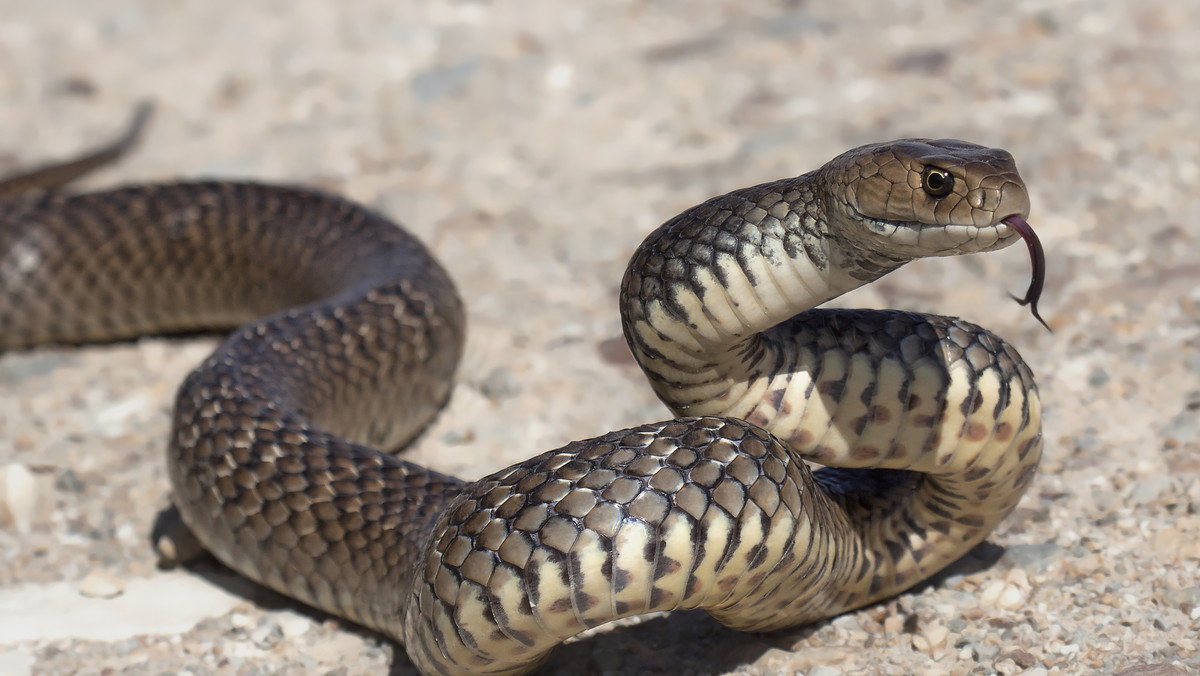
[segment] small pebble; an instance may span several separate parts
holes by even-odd
[[[278,640],[283,637],[283,632],[280,623],[274,618],[267,616],[263,620],[258,626],[254,628],[249,637],[252,643],[261,648],[269,648],[279,641]]]
[[[1160,473],[1151,476],[1135,484],[1129,495],[1129,501],[1136,505],[1143,505],[1158,499],[1160,495],[1170,490],[1171,486],[1171,475],[1164,473]]]
[[[58,490],[73,493],[79,493],[83,491],[84,485],[75,472],[70,467],[59,471],[56,477],[54,487]]]
[[[222,647],[222,651],[225,656],[232,658],[237,658],[254,659],[260,657],[262,652],[259,648],[249,641],[239,640],[225,642]]]
[[[118,597],[125,591],[125,581],[107,572],[96,570],[87,574],[79,584],[79,593],[83,596],[90,598],[108,599]]]
[[[1000,652],[1000,647],[995,645],[984,645],[980,644],[975,647],[975,652],[979,662],[989,662],[995,658]]]
[[[1194,605],[1200,605],[1200,585],[1196,585],[1168,593],[1172,600],[1178,603],[1190,603]]]
[[[1014,676],[1022,671],[1022,668],[1018,665],[1010,658],[1004,658],[995,663],[993,666],[996,672],[1005,676]]]
[[[25,465],[14,463],[0,468],[0,508],[0,517],[6,516],[19,534],[25,535],[31,532],[37,510],[39,498],[39,489],[36,477]]]
[[[928,653],[932,652],[932,647],[928,639],[922,635],[912,635],[911,638],[912,647],[919,652]]]
[[[1016,586],[1011,584],[1005,586],[1004,590],[997,604],[1000,608],[1012,610],[1022,607],[1025,603],[1026,599],[1026,593]]]
[[[519,393],[520,389],[518,382],[511,372],[504,365],[493,368],[479,385],[480,392],[490,400],[496,401],[514,396]]]
[[[1003,575],[1003,579],[1012,585],[1024,591],[1031,589],[1027,573],[1022,569],[1017,568],[1009,571]]]
[[[247,628],[251,623],[251,618],[247,615],[243,613],[231,613],[229,621],[230,625],[235,629],[241,630]]]
[[[934,622],[927,626],[922,633],[922,634],[927,641],[932,651],[940,650],[945,647],[946,642],[949,635],[949,630],[945,625]]]
[[[459,445],[472,442],[475,438],[475,434],[473,430],[469,429],[463,430],[453,429],[446,432],[443,436],[444,443],[451,445]]]
[[[1024,650],[1018,649],[1008,653],[1004,656],[1012,660],[1020,667],[1027,669],[1037,664],[1037,658],[1030,653]]]
[[[288,639],[296,638],[305,634],[314,626],[312,621],[307,617],[294,612],[284,611],[282,616],[279,621],[280,628],[284,637]]]

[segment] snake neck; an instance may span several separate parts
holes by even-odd
[[[909,586],[946,565],[962,551],[946,543],[974,546],[1014,507],[1031,479],[1041,451],[1040,403],[1030,370],[1011,346],[980,327],[952,318],[893,311],[812,309],[817,305],[885,275],[907,261],[872,253],[838,234],[848,230],[836,205],[823,205],[818,177],[810,176],[748,188],[707,202],[664,224],[648,238],[632,261],[620,294],[628,344],[659,396],[677,414],[741,419],[769,431],[797,457],[838,469],[817,473],[830,498],[823,522],[865,565],[832,585],[821,609],[857,607]],[[790,623],[808,622],[820,616],[801,604],[789,610]],[[859,487],[859,493],[837,491],[839,483]],[[869,569],[874,575],[852,577]]]
[[[821,178],[814,173],[791,179],[762,184],[714,198],[675,217],[650,234],[632,260],[622,283],[621,308],[628,345],[661,400],[678,415],[733,415],[730,408],[745,398],[756,377],[787,360],[787,336],[771,330],[789,319],[893,271],[908,261],[869,251],[840,236],[843,211],[822,201]]]

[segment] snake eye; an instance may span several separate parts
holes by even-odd
[[[927,166],[922,173],[921,180],[922,187],[925,192],[932,197],[936,198],[940,198],[949,194],[953,191],[954,183],[954,178],[952,174],[946,170],[930,166]]]

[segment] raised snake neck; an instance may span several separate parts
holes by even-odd
[[[428,422],[447,398],[462,346],[465,315],[449,276],[422,246],[391,222],[353,203],[300,189],[237,183],[152,185],[79,196],[36,194],[0,202],[0,349],[133,338],[144,334],[242,326],[187,379],[178,393],[168,460],[175,502],[188,526],[216,557],[253,580],[402,641],[417,668],[428,674],[520,673],[534,668],[565,638],[617,618],[658,610],[702,608],[732,629],[770,630],[824,619],[905,590],[975,546],[1017,504],[1041,456],[1040,405],[1030,371],[1012,347],[983,329],[957,319],[899,312],[809,309],[918,257],[996,249],[1017,240],[1008,219],[1025,217],[1028,199],[1008,153],[954,141],[907,140],[855,149],[807,175],[728,193],[687,211],[653,232],[633,256],[620,293],[626,338],[660,398],[680,417],[569,444],[474,482],[448,477],[374,450],[400,447]],[[951,177],[948,194],[930,195],[929,166]],[[0,184],[0,196],[32,183],[27,175]],[[840,467],[810,472],[805,459]],[[53,184],[74,174],[47,170]]]

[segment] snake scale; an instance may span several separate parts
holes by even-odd
[[[654,611],[703,608],[727,628],[762,631],[810,623],[895,595],[940,570],[982,540],[1014,506],[1030,483],[1041,454],[1041,406],[1030,370],[1011,346],[982,328],[958,319],[896,311],[812,309],[920,257],[991,251],[1025,238],[1034,260],[1034,280],[1023,302],[1037,303],[1044,265],[1040,246],[1027,223],[1028,195],[1008,153],[958,141],[910,139],[852,149],[813,172],[728,193],[691,208],[655,230],[635,252],[621,284],[620,309],[629,346],[658,396],[679,417],[568,444],[473,482],[446,476],[375,449],[397,450],[427,425],[448,398],[464,338],[464,309],[450,277],[419,242],[387,219],[351,202],[299,188],[228,182],[149,185],[69,196],[50,189],[121,153],[136,135],[136,125],[122,141],[87,157],[0,183],[0,350],[130,339],[146,334],[237,329],[179,389],[167,457],[175,505],[202,545],[235,570],[282,593],[402,641],[413,663],[426,674],[520,673],[533,669],[564,639],[613,619]]]

